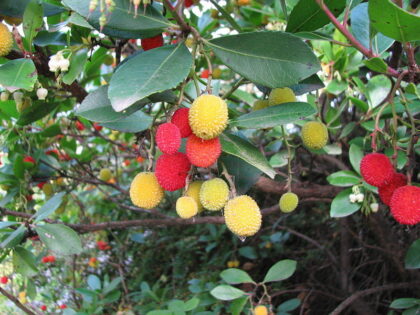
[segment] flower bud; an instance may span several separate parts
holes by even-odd
[[[47,95],[48,95],[48,90],[44,88],[39,88],[36,93],[37,93],[37,96],[39,100],[45,100]]]

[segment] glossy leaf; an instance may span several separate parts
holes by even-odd
[[[361,179],[355,172],[351,171],[343,170],[345,171],[340,171],[330,174],[327,178],[327,180],[331,185],[343,187],[347,187],[355,185],[360,183]]]
[[[313,0],[300,0],[293,9],[290,15],[286,29],[287,32],[296,33],[294,32],[312,31],[316,30],[329,23],[331,21],[327,16],[321,9],[319,5]],[[346,4],[346,0],[325,0],[324,3],[336,17],[344,10]]]
[[[0,0],[0,14],[7,16],[16,17],[22,17],[25,9],[30,1],[31,0]],[[42,3],[43,8],[44,16],[49,16],[57,14],[66,11],[62,7],[48,3]]]
[[[20,116],[17,122],[18,125],[26,125],[38,120],[44,117],[54,110],[54,109],[58,107],[59,105],[58,103],[39,101],[35,101],[31,106],[23,111]]]
[[[56,253],[60,255],[68,255],[77,254],[81,253],[82,249],[81,241],[79,237],[75,231],[68,227],[62,224],[49,224],[37,225],[35,229],[38,234],[42,242],[51,250]]]
[[[259,169],[273,179],[275,177],[276,173],[270,165],[265,157],[257,148],[247,141],[237,136],[230,134],[221,134],[220,139],[222,146],[222,151],[228,154],[233,155],[241,159]]]
[[[376,72],[380,72],[384,73],[387,72],[387,68],[388,68],[387,64],[385,63],[383,59],[376,57],[366,60],[363,61],[363,62],[369,69],[374,71]]]
[[[20,225],[18,228],[11,233],[10,233],[8,237],[0,243],[0,248],[4,248],[13,247],[13,246],[18,244],[25,234],[26,228],[24,225]]]
[[[291,103],[286,103],[274,106],[272,106],[243,115],[230,122],[230,126],[235,126],[254,129],[259,128],[269,128],[294,122],[298,120],[303,119],[316,113],[316,109],[308,103],[298,102]]]
[[[297,262],[293,260],[286,259],[278,262],[271,267],[268,271],[265,277],[263,282],[268,282],[279,281],[284,280],[292,276],[296,269]]]
[[[248,273],[242,270],[234,268],[230,268],[221,272],[220,277],[226,282],[230,284],[248,283],[252,283],[254,282],[250,276],[249,277]]]
[[[395,300],[390,304],[389,308],[399,309],[407,309],[415,306],[419,306],[420,308],[420,299],[414,298],[400,298]]]
[[[360,203],[351,203],[349,199],[349,195],[352,194],[352,190],[353,189],[349,188],[348,189],[341,191],[333,200],[331,204],[330,212],[330,216],[336,218],[341,217],[345,217],[352,214],[360,209],[361,205]]]
[[[43,24],[43,7],[39,1],[35,0],[31,0],[26,7],[24,12],[23,19],[23,33],[24,31],[26,41],[28,45],[29,50],[32,51],[32,43],[33,39],[37,34]]]
[[[210,291],[210,294],[216,298],[220,300],[229,301],[227,300],[232,300],[236,299],[245,295],[245,292],[229,285],[219,285]]]
[[[219,59],[227,66],[236,72],[255,83],[272,88],[288,86],[295,84],[310,76],[320,70],[320,66],[318,60],[310,48],[300,39],[291,34],[280,32],[250,32],[236,35],[226,36],[211,40],[206,43],[214,52]]]
[[[74,53],[70,59],[70,66],[69,71],[66,72],[63,77],[63,81],[64,83],[69,85],[73,83],[77,78],[83,70],[88,58],[86,49],[78,50],[75,54]]]
[[[362,159],[364,155],[362,150],[359,146],[355,144],[351,144],[349,151],[349,158],[352,166],[355,171],[360,174],[360,162]]]
[[[369,16],[372,26],[381,33],[385,35],[401,42],[420,40],[420,17],[410,13],[397,6],[392,0],[370,0],[368,7]]]
[[[18,246],[14,249],[13,254],[13,263],[14,271],[26,277],[31,277],[37,274],[38,270],[37,269],[34,255],[31,252],[20,246]]]
[[[420,239],[414,241],[409,248],[405,257],[405,268],[408,269],[420,269]]]
[[[56,194],[45,203],[37,212],[33,217],[37,219],[33,222],[36,223],[46,218],[50,215],[57,209],[58,209],[62,202],[62,200],[66,192],[61,192],[57,194]]]
[[[380,104],[386,99],[388,95],[391,90],[392,86],[391,80],[385,75],[377,75],[370,79],[366,85],[367,91],[367,96],[369,100],[370,106],[374,108]]]
[[[316,74],[313,75],[305,79],[294,85],[290,86],[290,88],[294,91],[295,95],[300,95],[308,93],[312,91],[320,89],[326,86],[324,84],[321,80]]]
[[[192,57],[189,51],[184,44],[177,45],[165,46],[147,51],[137,55],[119,67],[112,77],[108,91],[108,96],[115,111],[120,112],[132,105],[136,102],[158,92],[173,88],[188,76],[192,63]]]
[[[246,296],[236,299],[230,303],[229,310],[229,314],[234,315],[240,315],[242,312],[245,306],[248,301],[248,297]],[[213,314],[212,312],[211,314]]]
[[[24,89],[30,91],[32,90],[36,81],[38,77],[36,69],[34,64],[31,59],[18,59],[14,60],[11,60],[0,66],[0,84],[12,91],[19,89]]]
[[[118,120],[112,122],[102,123],[100,125],[114,130],[118,130],[124,132],[129,132],[133,133],[142,131],[146,129],[150,128],[153,121],[152,117],[146,114],[141,111],[137,111],[131,115]]]

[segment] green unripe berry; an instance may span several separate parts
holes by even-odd
[[[99,175],[99,179],[106,182],[109,181],[112,177],[112,173],[110,169],[108,168],[103,168],[105,169],[101,169]]]
[[[299,200],[297,195],[295,193],[289,192],[282,195],[279,201],[279,206],[281,211],[285,213],[288,213],[294,211],[298,205]]]

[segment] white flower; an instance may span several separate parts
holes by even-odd
[[[355,194],[350,194],[349,197],[349,199],[351,203],[355,203],[357,199]]]
[[[64,73],[64,71],[68,71],[68,70],[70,63],[69,59],[66,59],[64,58],[59,61],[59,67]]]
[[[48,95],[48,90],[44,88],[39,88],[36,93],[39,100],[45,100],[47,95]]]
[[[378,211],[379,207],[378,203],[372,203],[371,202],[370,207],[372,211],[372,212],[376,213]]]
[[[356,194],[356,199],[358,203],[359,203],[363,202],[364,198],[364,194],[360,193],[358,194]]]
[[[11,94],[7,91],[3,91],[0,96],[1,101],[7,101],[9,98],[9,94]]]
[[[62,58],[63,58],[61,53],[57,53],[57,54],[51,56],[49,61],[48,64],[49,68],[51,72],[55,72],[59,70],[59,63]]]

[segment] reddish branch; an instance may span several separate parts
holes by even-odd
[[[0,286],[0,293],[6,297],[11,301],[19,308],[25,313],[31,315],[38,315],[32,311],[24,305],[14,296],[2,288]]]

